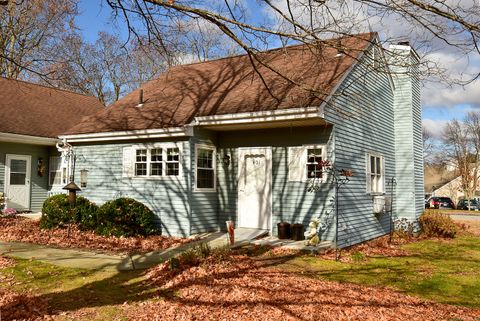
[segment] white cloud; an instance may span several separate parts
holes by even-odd
[[[389,12],[384,15],[370,6],[351,0],[343,0],[341,1],[328,1],[314,12],[314,26],[320,30],[323,36],[333,34],[333,30],[340,30],[347,33],[363,32],[371,30],[378,31],[382,40],[388,42],[394,42],[400,39],[408,39],[422,58],[422,75],[424,84],[422,101],[423,105],[431,107],[448,108],[460,104],[469,105],[473,107],[480,107],[480,80],[463,87],[456,85],[472,79],[480,73],[480,55],[474,51],[469,54],[465,52],[463,45],[468,42],[469,33],[456,32],[453,28],[448,34],[448,28],[443,28],[447,33],[443,35],[451,43],[458,44],[458,46],[450,46],[442,39],[435,36],[413,19],[407,19],[397,14]],[[309,2],[302,0],[291,0],[290,4],[295,21],[308,28],[310,24],[310,16],[305,8]],[[423,13],[418,9],[419,18],[431,23],[431,29],[453,26],[453,24],[438,16],[431,14]],[[292,31],[292,26],[288,23],[277,13],[267,6],[264,6],[264,13],[277,22],[276,27],[283,30]],[[446,0],[446,4],[453,8],[460,7],[465,10],[476,10],[479,1],[473,0]],[[285,0],[273,0],[272,3],[287,16],[291,17]],[[467,20],[474,22],[479,19],[474,16],[468,16]],[[335,24],[331,15],[335,16]]]
[[[422,124],[425,129],[432,134],[433,138],[437,139],[441,139],[444,130],[447,123],[447,121],[443,120],[423,119]]]

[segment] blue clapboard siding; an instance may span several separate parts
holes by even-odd
[[[396,195],[398,207],[397,216],[407,218],[411,221],[415,221],[424,210],[423,164],[423,152],[421,118],[420,85],[416,58],[412,56],[408,50],[396,49],[392,51],[397,62],[392,68],[394,81],[396,88],[394,109],[395,107],[395,131],[396,135],[395,148],[397,155],[396,173],[397,183]]]
[[[196,234],[204,232],[214,231],[218,231],[218,202],[217,191],[195,191],[196,165],[195,145],[199,144],[211,146],[216,146],[217,142],[216,133],[214,132],[198,128],[195,128],[194,135],[190,140],[190,155],[192,155],[189,163],[191,168],[190,175],[191,182],[189,200],[191,211],[191,234]],[[219,159],[217,155],[217,164]]]
[[[35,212],[41,210],[43,203],[47,196],[48,186],[48,170],[49,148],[45,146],[13,143],[0,143],[0,191],[5,192],[5,168],[6,156],[7,154],[26,155],[31,155],[31,190],[30,209]],[[43,177],[40,177],[37,172],[37,163],[39,158],[43,158],[44,164],[46,169]]]
[[[395,140],[394,135],[393,90],[387,73],[374,71],[365,60],[360,60],[336,92],[332,99],[325,108],[325,119],[333,124],[335,143],[334,163],[337,168],[350,169],[354,172],[349,183],[341,188],[339,194],[339,246],[344,247],[383,235],[389,231],[389,216],[384,214],[377,216],[373,213],[373,203],[372,196],[366,193],[366,153],[371,152],[382,154],[385,159],[386,193],[390,196],[391,186],[387,183],[395,174],[395,152],[394,148]]]
[[[327,183],[322,183],[320,191],[316,193],[307,192],[306,183],[298,182],[288,182],[288,147],[312,144],[327,144],[327,158],[332,158],[333,152],[332,126],[316,126],[314,127],[296,127],[276,129],[250,130],[218,133],[218,149],[220,157],[226,154],[231,155],[231,162],[228,166],[221,164],[217,167],[218,171],[219,222],[221,229],[225,229],[225,220],[231,220],[238,221],[237,212],[237,197],[238,147],[272,147],[272,214],[273,234],[277,233],[276,224],[282,221],[307,225],[312,218],[320,216],[326,219],[325,214],[331,209],[328,205],[332,195],[331,185]],[[331,238],[331,226],[322,235],[323,239]]]
[[[190,168],[189,164],[190,156],[190,150],[188,141],[181,141],[183,152],[181,159],[183,175],[177,178],[164,177],[160,178],[132,178],[122,177],[123,148],[135,144],[143,143],[136,141],[131,143],[119,143],[87,145],[75,145],[74,149],[77,157],[75,178],[78,184],[80,177],[80,170],[84,169],[88,170],[87,187],[82,189],[81,195],[86,197],[100,205],[107,201],[123,196],[133,198],[143,203],[151,209],[157,216],[163,235],[184,236],[190,235],[190,207],[188,199],[190,192]],[[153,142],[166,142],[166,140],[157,140]]]

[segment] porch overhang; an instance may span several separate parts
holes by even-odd
[[[218,131],[231,131],[236,130],[259,129],[295,127],[304,127],[309,126],[328,125],[324,118],[324,113],[323,106],[318,107],[310,107],[278,110],[219,115],[196,117],[192,126],[198,126],[207,129]]]

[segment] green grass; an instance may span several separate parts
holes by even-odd
[[[403,247],[411,254],[404,257],[368,257],[363,261],[356,260],[352,263],[344,263],[325,260],[310,256],[296,257],[283,265],[286,269],[308,271],[315,277],[328,280],[353,283],[372,286],[381,286],[390,287],[405,293],[443,303],[480,308],[480,237],[463,236],[453,240],[445,241],[430,240],[412,243]]]
[[[118,309],[115,305],[120,305],[126,302],[134,302],[147,300],[155,296],[155,290],[146,286],[143,282],[144,278],[143,272],[133,271],[126,272],[106,271],[95,271],[60,267],[53,265],[33,260],[15,259],[17,263],[14,267],[0,269],[0,287],[12,289],[20,292],[29,290],[38,296],[47,299],[51,308],[56,311],[61,312],[74,311],[83,308],[95,308],[94,317],[90,316],[88,320],[119,320]]]

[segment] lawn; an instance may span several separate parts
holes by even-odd
[[[257,320],[301,319],[306,320],[331,319],[343,320],[392,319],[417,320],[480,320],[480,255],[480,238],[464,235],[454,240],[426,240],[408,244],[393,252],[405,256],[389,257],[374,255],[368,256],[354,251],[349,253],[354,259],[347,262],[337,262],[312,255],[293,255],[289,252],[268,249],[259,247],[243,249],[221,259],[207,259],[199,265],[181,269],[174,273],[167,269],[168,264],[145,271],[122,272],[85,270],[59,267],[33,260],[15,259],[16,265],[0,268],[0,310],[5,311],[5,295],[2,299],[2,290],[28,294],[30,299],[25,303],[35,309],[35,304],[44,304],[45,308],[38,307],[37,315],[42,316],[49,314],[60,320],[152,320],[191,319],[214,320],[220,319]],[[26,306],[9,306],[20,311]],[[450,306],[446,303],[469,308]]]
[[[409,255],[394,257],[384,257],[380,255],[369,257],[357,253],[353,253],[354,261],[346,263],[325,260],[310,256],[303,256],[297,257],[283,264],[283,267],[292,271],[308,271],[316,278],[341,282],[348,282],[357,284],[388,287],[412,295],[442,303],[466,306],[480,309],[480,238],[473,236],[462,236],[452,240],[425,240],[401,246]]]

